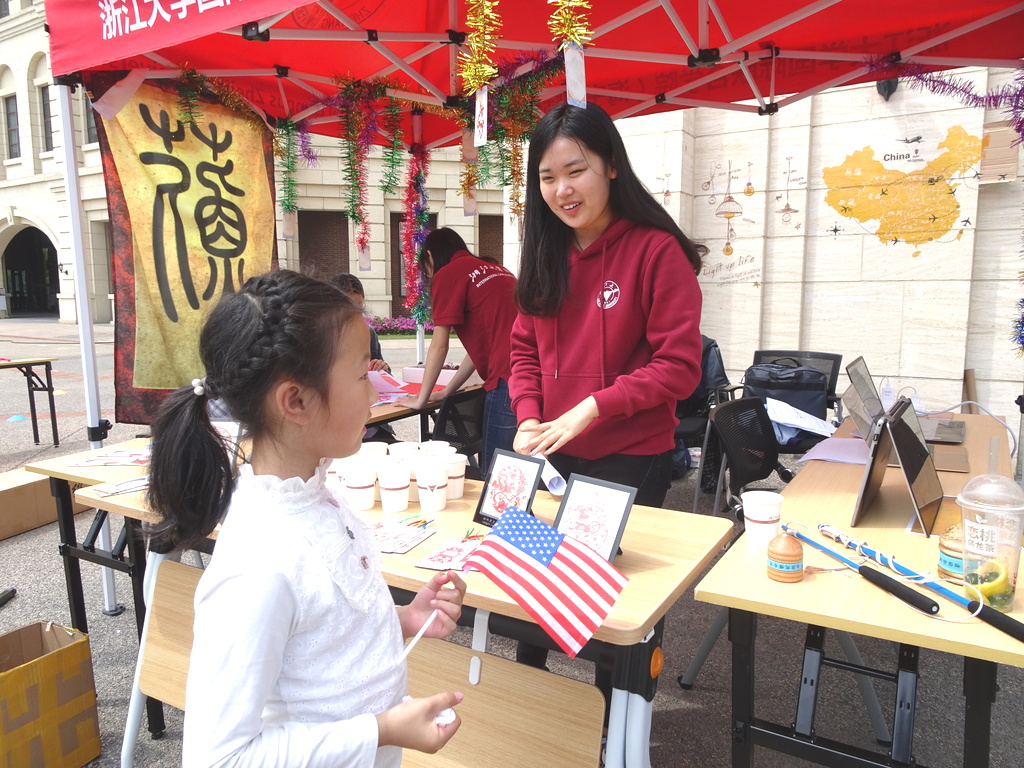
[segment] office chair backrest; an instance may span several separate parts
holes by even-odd
[[[678,401],[676,411],[677,418],[693,416],[705,416],[711,408],[724,398],[718,396],[721,390],[730,386],[719,346],[715,340],[702,335],[702,348],[701,379],[693,393],[686,399]]]
[[[481,479],[481,469],[479,457],[482,446],[482,426],[485,392],[481,387],[467,392],[458,392],[446,398],[438,410],[431,439],[447,441],[468,457],[469,461],[467,476],[473,479]]]
[[[729,485],[731,495],[738,496],[744,486],[755,481],[765,479],[778,467],[779,449],[772,424],[763,402],[758,397],[745,397],[723,403],[711,411],[710,418],[726,458],[730,476]]]
[[[836,389],[842,365],[842,355],[838,354],[807,351],[785,350],[759,350],[754,353],[753,364],[777,362],[781,364],[796,366],[809,366],[825,373],[828,378],[827,395],[831,404],[836,398]]]

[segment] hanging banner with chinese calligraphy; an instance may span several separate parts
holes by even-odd
[[[103,109],[106,86],[118,80],[109,73],[94,73],[87,83],[94,102],[109,115],[97,121],[111,222],[115,300],[115,373],[117,422],[148,423],[164,394],[204,375],[198,351],[198,336],[207,314],[223,293],[235,291],[250,277],[269,271],[274,261],[275,237],[272,148],[268,130],[221,104],[213,94],[203,94],[188,110],[195,122],[186,122],[180,95],[170,85],[143,83],[114,115]]]

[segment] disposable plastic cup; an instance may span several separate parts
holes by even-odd
[[[408,463],[398,457],[390,457],[381,462],[378,468],[378,484],[382,509],[384,515],[393,515],[407,510],[409,503],[409,497],[411,469]]]
[[[345,463],[344,470],[344,482],[346,490],[346,497],[353,510],[358,511],[371,510],[375,505],[375,484],[376,474],[374,465],[363,457],[359,457]]]
[[[415,466],[416,481],[420,508],[425,513],[432,513],[442,511],[447,505],[448,465],[438,457],[421,456]]]
[[[745,537],[748,549],[767,549],[769,543],[778,535],[783,497],[780,493],[768,491],[748,491],[740,494],[745,524]]]
[[[974,478],[967,483],[956,499],[962,511],[963,549],[963,578],[966,583],[965,594],[971,600],[979,599],[996,610],[1007,613],[1013,609],[1022,536],[1024,532],[1024,493],[1018,484],[1009,478],[995,474],[985,474]]]
[[[448,482],[447,495],[448,500],[462,499],[464,491],[464,485],[467,462],[467,457],[463,454],[456,453],[447,457]]]

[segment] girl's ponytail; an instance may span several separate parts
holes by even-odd
[[[202,395],[197,395],[193,386],[185,386],[170,394],[164,401],[152,425],[154,437],[150,466],[149,503],[164,519],[152,529],[155,540],[168,549],[190,549],[196,546],[211,533],[222,518],[229,502],[233,485],[233,467],[223,438],[213,427],[207,413],[208,386]]]

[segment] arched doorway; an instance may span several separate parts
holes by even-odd
[[[28,227],[14,236],[4,251],[2,260],[7,301],[12,316],[40,315],[58,315],[57,295],[59,288],[58,262],[56,249],[46,235],[36,228]]]

